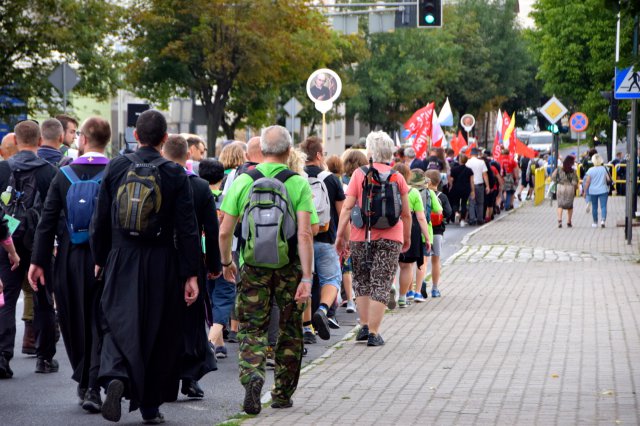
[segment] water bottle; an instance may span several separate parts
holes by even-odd
[[[8,205],[11,198],[13,188],[10,186],[9,185],[6,189],[0,196],[1,201],[6,205]]]

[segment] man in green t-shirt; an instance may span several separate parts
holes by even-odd
[[[300,370],[303,347],[302,334],[302,315],[304,304],[311,295],[313,242],[311,224],[318,221],[313,202],[311,190],[307,180],[296,174],[288,178],[284,183],[295,219],[297,231],[297,253],[289,253],[290,263],[279,269],[274,269],[243,264],[243,247],[241,253],[240,283],[237,288],[236,311],[240,326],[238,337],[240,342],[239,353],[240,380],[245,389],[244,410],[249,414],[258,414],[261,409],[260,399],[265,373],[265,349],[267,345],[267,333],[270,317],[271,298],[275,298],[280,310],[280,333],[275,350],[275,382],[272,392],[272,408],[286,408],[292,406],[291,398],[297,386]],[[243,214],[249,200],[254,181],[250,175],[246,173],[238,176],[225,196],[221,208],[224,215],[220,232],[220,247],[224,278],[235,283],[237,268],[232,258],[231,247],[233,232],[239,217]],[[291,135],[282,126],[272,126],[263,130],[260,143],[264,161],[255,168],[266,177],[274,177],[284,170],[292,145]]]

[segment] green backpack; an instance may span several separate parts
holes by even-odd
[[[131,237],[148,238],[155,238],[161,234],[161,222],[159,214],[162,202],[161,187],[161,179],[158,167],[170,161],[164,158],[159,158],[149,163],[144,162],[136,153],[124,155],[131,163],[118,188],[115,203],[115,218],[117,226],[124,234]]]
[[[243,214],[241,228],[240,245],[244,262],[248,265],[262,268],[279,269],[291,263],[297,256],[297,235],[296,216],[284,183],[288,179],[297,174],[290,170],[285,169],[272,178],[266,177],[256,168],[247,172],[253,182]]]

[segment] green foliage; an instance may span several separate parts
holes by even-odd
[[[534,82],[535,64],[522,32],[516,25],[513,1],[497,2],[482,0],[462,0],[453,5],[444,5],[444,27],[440,30],[406,29],[386,34],[374,34],[369,38],[370,58],[360,62],[350,76],[357,87],[357,92],[347,103],[348,114],[354,114],[374,128],[378,126],[386,130],[394,130],[417,109],[434,100],[439,107],[449,95],[452,107],[461,114],[468,112],[475,114],[507,105],[512,109],[536,106],[539,101],[539,86]]]
[[[602,0],[537,0],[532,15],[536,23],[537,30],[532,33],[530,39],[539,55],[540,66],[537,78],[544,83],[544,90],[547,95],[555,95],[572,111],[583,111],[590,119],[590,132],[595,134],[603,130],[610,132],[611,122],[607,115],[608,102],[600,96],[600,91],[612,90],[612,80],[614,76],[615,50],[616,12],[611,8],[604,8]],[[632,19],[625,11],[630,4],[624,3],[621,23],[621,64],[630,63]]]
[[[0,66],[0,93],[27,101],[28,112],[45,109],[52,114],[61,110],[61,96],[52,87],[47,78],[57,65],[65,61],[76,67],[82,81],[73,91],[105,99],[114,93],[118,85],[119,67],[123,58],[114,47],[117,40],[117,32],[123,23],[121,19],[122,8],[112,3],[99,0],[56,0],[40,1],[18,0],[3,0],[0,4],[0,50],[3,56]],[[3,108],[0,112],[0,118],[5,118],[16,111]]]
[[[128,80],[139,94],[154,101],[165,102],[170,95],[185,95],[192,92],[201,100],[209,115],[209,152],[213,153],[214,144],[220,125],[228,136],[249,117],[252,124],[266,123],[269,119],[274,120],[275,104],[280,88],[294,82],[301,85],[316,67],[330,63],[340,57],[341,49],[335,45],[335,37],[326,26],[322,15],[308,7],[306,1],[239,0],[235,1],[213,0],[150,0],[139,2],[133,16],[133,39],[134,60],[130,66]]]

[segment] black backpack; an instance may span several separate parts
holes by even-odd
[[[39,167],[24,171],[12,171],[9,180],[7,189],[11,188],[11,194],[8,203],[3,206],[5,214],[17,219],[20,223],[11,237],[29,251],[32,251],[35,234],[35,231],[40,218],[43,206],[42,200],[37,183],[37,174]]]
[[[363,182],[363,190],[361,212],[363,221],[365,226],[370,229],[387,229],[392,227],[397,224],[400,218],[402,207],[402,203],[397,181],[398,175],[395,170],[381,173],[373,167],[371,162],[369,167],[364,166],[360,168],[365,175]]]
[[[114,208],[114,215],[117,226],[126,236],[146,238],[154,238],[160,235],[161,229],[160,209],[162,204],[160,166],[170,161],[164,158],[159,158],[148,163],[144,162],[136,153],[124,155],[131,163],[118,188]]]

